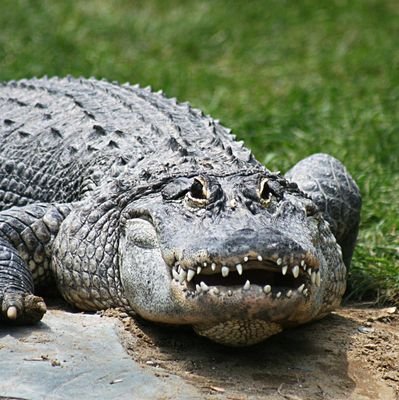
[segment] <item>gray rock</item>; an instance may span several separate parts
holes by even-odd
[[[124,350],[117,335],[116,324],[112,319],[102,318],[98,315],[74,314],[53,310],[46,313],[41,323],[33,327],[10,328],[2,327],[0,333],[0,396],[17,397],[33,400],[40,399],[110,399],[196,399],[202,398],[198,390],[186,383],[180,378],[168,374],[166,377],[156,377],[153,367],[143,368],[132,360]]]

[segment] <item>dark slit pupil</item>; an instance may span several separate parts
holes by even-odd
[[[266,200],[269,199],[270,194],[272,194],[272,192],[267,183],[264,183],[262,187],[261,196],[261,198]]]
[[[206,198],[204,193],[203,186],[198,180],[194,180],[190,190],[191,196],[194,198],[200,199],[204,199]]]

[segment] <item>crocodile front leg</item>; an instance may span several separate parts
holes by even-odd
[[[347,268],[349,268],[357,236],[360,219],[361,201],[360,192],[355,182],[341,162],[327,154],[318,153],[310,156],[297,163],[294,167],[287,172],[285,176],[290,180],[298,184],[299,188],[310,196],[319,208],[323,215],[325,220],[329,222],[331,230],[342,249],[343,259]]]
[[[42,298],[34,295],[34,287],[46,284],[49,280],[51,272],[49,267],[51,257],[50,248],[62,222],[69,213],[71,208],[67,205],[34,204],[23,207],[14,207],[0,212],[0,321],[17,324],[30,324],[39,321],[47,310]]]

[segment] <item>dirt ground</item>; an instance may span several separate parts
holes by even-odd
[[[121,339],[127,351],[133,358],[144,366],[155,369],[158,376],[178,375],[202,390],[205,399],[229,399],[233,400],[256,399],[296,400],[305,399],[381,399],[385,400],[399,399],[399,310],[395,307],[375,309],[363,304],[343,308],[320,321],[281,333],[260,344],[247,348],[227,348],[213,343],[194,334],[191,330],[156,326],[145,321],[134,319],[116,310],[108,310],[104,316],[118,316],[121,322]]]

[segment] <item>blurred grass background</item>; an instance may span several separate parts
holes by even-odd
[[[350,274],[349,298],[399,302],[399,200],[399,2],[395,0],[248,0],[244,2],[232,0],[148,0],[144,1],[120,0],[85,0],[69,1],[47,0],[0,0],[0,80],[47,75],[92,76],[152,86],[204,110],[232,129],[270,169],[285,171],[300,159],[314,152],[327,152],[337,157],[345,164],[359,184],[363,197],[362,221],[359,240]]]

